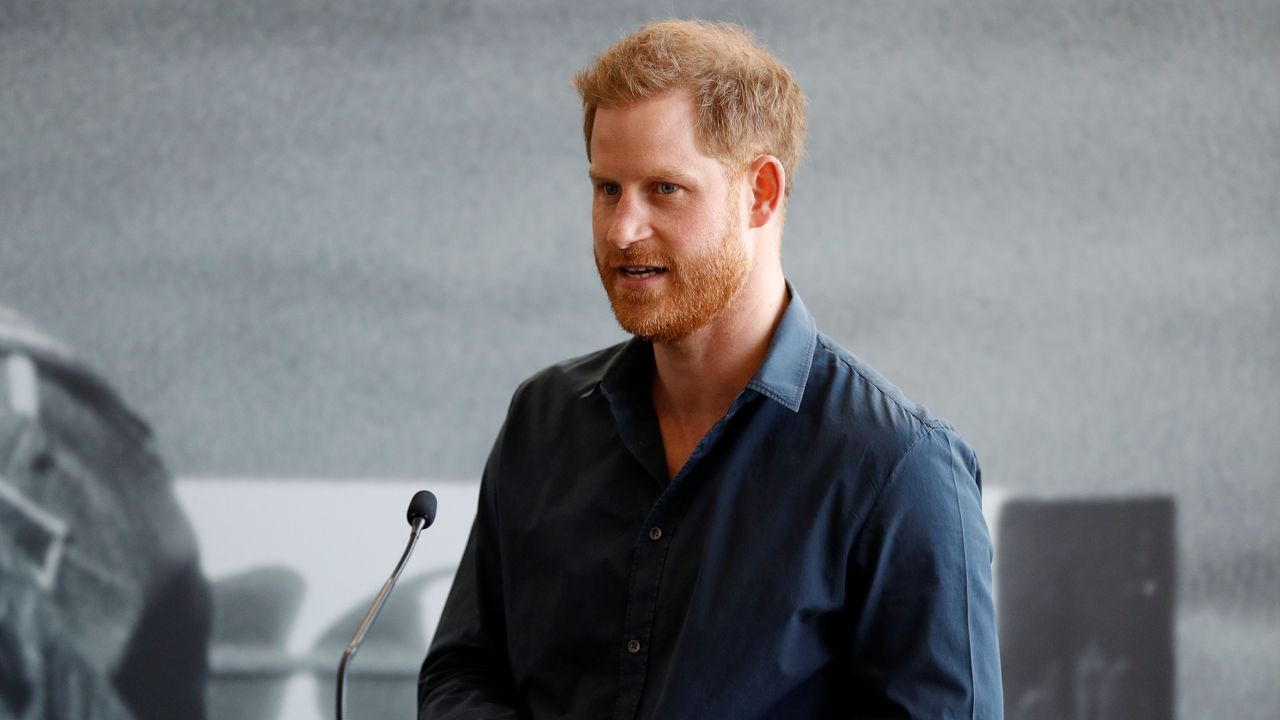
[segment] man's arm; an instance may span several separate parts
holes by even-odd
[[[509,667],[503,605],[502,576],[496,526],[497,517],[493,483],[487,468],[481,487],[479,504],[471,532],[430,649],[421,670],[418,690],[419,720],[444,720],[482,718],[524,718],[528,714],[523,712]],[[488,467],[494,467],[497,447]]]
[[[886,482],[856,545],[850,573],[850,598],[864,602],[856,611],[851,662],[860,697],[873,699],[873,707],[859,708],[859,717],[998,720],[1003,716],[999,657],[992,597],[992,547],[980,503],[980,470],[971,449],[950,429],[936,427],[908,449]]]

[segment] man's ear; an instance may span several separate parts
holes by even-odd
[[[780,161],[772,155],[761,155],[753,161],[747,172],[747,177],[752,193],[752,200],[750,210],[750,228],[756,228],[764,226],[782,210],[785,197],[785,171]]]

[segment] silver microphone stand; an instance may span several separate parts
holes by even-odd
[[[434,520],[435,498],[425,491],[420,491],[410,506],[409,519],[411,530],[409,541],[393,572],[384,584],[351,640],[346,646],[338,667],[336,690],[336,720],[345,720],[346,712],[346,679],[348,666],[363,641],[366,634],[373,624],[413,551],[420,534]],[[430,497],[430,512],[415,512],[415,505],[424,493]]]

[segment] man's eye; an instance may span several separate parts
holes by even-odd
[[[668,195],[677,192],[678,186],[672,183],[659,183],[657,186],[658,191],[662,194]]]
[[[604,195],[609,196],[615,196],[620,194],[620,186],[615,183],[603,183],[598,186],[599,191]]]

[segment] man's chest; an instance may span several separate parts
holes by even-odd
[[[501,527],[506,621],[514,629],[509,646],[512,673],[533,683],[547,667],[569,668],[606,703],[650,702],[649,689],[661,684],[671,698],[718,692],[751,694],[750,678],[771,677],[783,684],[808,682],[841,655],[836,628],[847,622],[845,572],[854,530],[841,480],[797,471],[795,463],[778,454],[716,446],[669,483],[661,483],[624,447],[602,451],[581,470],[560,469],[543,475],[522,492],[502,494]],[[734,669],[710,685],[705,676],[716,668]]]

